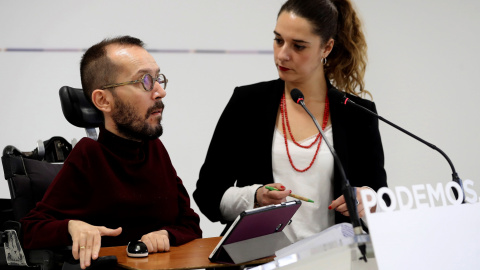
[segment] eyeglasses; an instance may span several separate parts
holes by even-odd
[[[144,74],[141,79],[133,81],[131,81],[120,83],[112,84],[103,86],[101,89],[107,89],[130,84],[141,83],[143,86],[144,90],[149,91],[153,90],[155,82],[155,81],[159,83],[165,91],[168,81],[164,74],[159,74],[158,77],[154,78],[149,74]]]

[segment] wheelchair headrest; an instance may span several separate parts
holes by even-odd
[[[64,86],[60,88],[59,92],[61,103],[62,110],[64,115],[68,122],[75,126],[85,128],[95,128],[101,126],[103,122],[103,117],[102,113],[91,104],[87,99],[84,94],[82,89],[74,88],[68,86]]]

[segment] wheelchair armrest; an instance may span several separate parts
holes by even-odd
[[[4,225],[8,223],[7,228],[1,232],[1,242],[2,246],[0,250],[2,254],[0,258],[1,263],[5,265],[18,266],[28,266],[25,255],[21,246],[19,238],[17,232],[16,228],[18,229],[21,228],[16,226],[18,222],[14,222],[6,221]],[[15,228],[8,228],[8,225],[13,225]]]
[[[3,223],[3,228],[2,226],[3,231],[9,230],[13,230],[16,231],[17,235],[19,236],[21,232],[21,223],[17,221],[12,220],[8,220]]]
[[[17,221],[12,221],[8,220],[3,225],[3,231],[0,231],[0,266],[4,265],[13,266],[24,266],[41,265],[43,269],[53,269],[55,262],[63,261],[63,265],[62,270],[81,270],[79,260],[74,260],[69,247],[53,250],[41,249],[43,250],[27,250],[28,262],[19,240],[18,233],[20,232],[21,224]],[[117,264],[117,256],[103,256],[91,261],[91,265],[86,269],[91,270],[116,269]]]
[[[91,265],[85,269],[89,270],[101,270],[116,269],[117,263],[117,257],[115,256],[101,256],[96,259],[91,261]],[[73,260],[71,261],[65,261],[63,265],[62,270],[81,270],[79,260]]]
[[[34,267],[46,270],[54,269],[55,265],[55,261],[54,259],[55,255],[53,251],[44,249],[40,250],[28,250],[24,251],[20,243],[19,236],[21,229],[21,224],[17,221],[9,220],[3,223],[3,231],[0,231],[1,236],[0,247],[0,266],[13,266],[30,267]]]

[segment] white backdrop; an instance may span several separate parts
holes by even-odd
[[[258,1],[253,0],[151,1],[72,1],[50,0],[46,1],[2,0],[0,6],[0,149],[10,144],[24,150],[34,150],[38,139],[45,140],[53,136],[62,136],[69,140],[86,136],[84,131],[69,124],[63,117],[58,96],[58,89],[64,85],[80,87],[79,64],[82,51],[105,37],[128,34],[142,39],[149,49],[168,50],[185,50],[186,52],[157,52],[151,53],[169,79],[162,140],[168,149],[173,162],[188,191],[192,194],[215,125],[235,86],[277,78],[272,53],[273,31],[278,10],[284,0]],[[480,194],[479,143],[480,128],[475,120],[480,114],[480,108],[477,104],[480,94],[476,84],[480,71],[478,47],[480,28],[480,2],[473,0],[451,1],[445,0],[401,1],[357,0],[356,4],[365,24],[369,53],[366,86],[373,94],[379,114],[436,145],[449,155],[461,177],[475,181],[474,189]],[[451,181],[451,170],[441,155],[407,136],[382,123],[380,125],[385,153],[389,186],[444,182]],[[201,225],[205,237],[218,236],[223,226],[201,215]],[[6,181],[0,181],[0,198],[9,198]],[[196,203],[192,201],[193,208],[199,213]],[[20,47],[28,51],[11,51]],[[209,49],[209,53],[198,52]]]

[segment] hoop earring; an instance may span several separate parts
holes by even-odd
[[[327,58],[322,58],[321,61],[322,64],[325,65],[326,65],[327,61]]]

